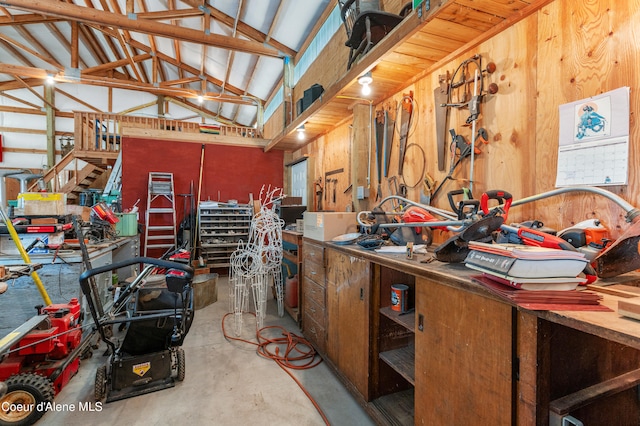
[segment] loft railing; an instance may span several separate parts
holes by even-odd
[[[254,138],[259,137],[256,130],[250,127],[222,125],[208,125],[185,121],[162,118],[157,118],[104,113],[76,112],[74,116],[75,124],[75,149],[82,151],[118,152],[120,148],[120,143],[122,136],[122,129],[126,127],[135,127],[156,130],[164,130],[191,133],[208,133],[223,136]]]

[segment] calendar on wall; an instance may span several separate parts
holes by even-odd
[[[623,87],[594,97],[562,105],[559,108],[560,118],[558,160],[556,187],[579,185],[587,185],[602,186],[627,184],[628,176],[629,126],[629,87]]]

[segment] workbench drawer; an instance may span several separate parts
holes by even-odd
[[[306,313],[303,320],[304,335],[317,350],[322,354],[324,354],[326,350],[326,341],[325,329],[316,322],[314,321],[313,317]]]
[[[324,248],[322,245],[309,242],[307,239],[303,243],[303,262],[315,262],[319,264],[324,266]]]
[[[317,304],[324,308],[326,304],[325,300],[325,287],[317,283],[311,279],[305,276],[303,287],[303,297],[312,300]]]
[[[313,319],[315,323],[324,328],[325,324],[325,310],[324,306],[317,303],[313,300],[306,296],[304,303],[304,309],[306,316],[307,316]]]
[[[305,261],[302,266],[305,278],[307,278],[313,281],[319,285],[323,287],[325,286],[325,269],[323,264],[312,261]]]

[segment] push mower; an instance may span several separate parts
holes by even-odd
[[[181,346],[188,332],[194,316],[192,287],[193,269],[189,266],[181,263],[145,257],[136,257],[125,261],[85,271],[80,277],[80,286],[86,298],[98,332],[108,348],[109,354],[108,361],[97,369],[95,379],[95,400],[110,402],[140,395],[175,386],[175,381],[182,381],[185,376],[185,354]],[[111,309],[103,315],[99,316],[88,278],[101,273],[129,266],[134,264],[147,264],[144,270],[127,286],[120,288]],[[115,325],[119,325],[118,330],[125,335],[110,336],[109,330]]]
[[[66,303],[49,305],[45,307],[38,307],[38,314],[30,319],[0,340],[0,426],[21,426],[33,424],[44,415],[54,398],[78,371],[81,356],[86,354],[90,355],[93,332],[89,331],[83,333],[81,305],[76,297]]]

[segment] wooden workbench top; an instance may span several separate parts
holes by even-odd
[[[445,263],[435,260],[429,263],[422,262],[432,257],[432,253],[424,254],[414,254],[412,259],[408,259],[405,253],[379,253],[375,251],[364,249],[355,244],[349,245],[341,245],[325,241],[324,246],[355,256],[392,269],[401,270],[413,275],[436,280],[440,283],[461,288],[465,290],[507,303],[504,299],[499,299],[483,286],[472,281],[470,276],[478,274],[461,264]],[[598,292],[602,297],[601,304],[613,310],[609,312],[579,311],[533,311],[514,305],[517,309],[531,314],[548,321],[569,327],[635,348],[640,350],[640,321],[619,315],[617,309],[618,302],[622,297],[598,291],[594,285],[589,288]],[[630,273],[616,278],[622,283],[640,282],[640,273]],[[615,284],[616,280],[608,279],[606,284]]]

